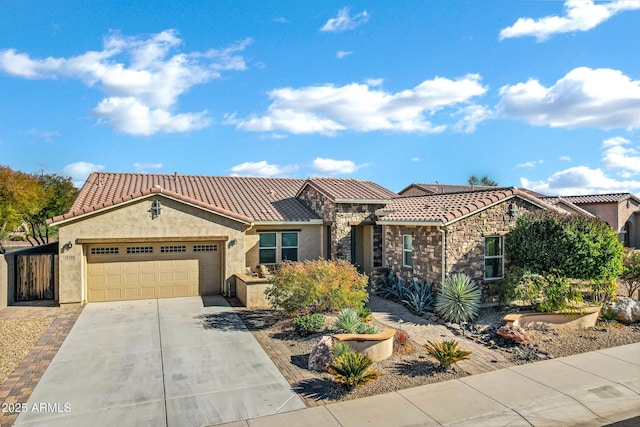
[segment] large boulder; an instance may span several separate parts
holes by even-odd
[[[517,325],[504,325],[497,330],[497,334],[508,340],[515,342],[519,344],[529,345],[531,343],[531,339],[523,328]]]
[[[328,371],[327,366],[333,362],[333,341],[331,336],[323,336],[316,346],[313,349],[310,354],[308,362],[308,369],[316,371]]]
[[[631,323],[635,322],[640,321],[640,301],[636,301],[631,298],[621,296],[616,299],[611,305],[611,309],[616,313],[616,320],[625,323]]]

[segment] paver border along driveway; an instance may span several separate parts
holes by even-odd
[[[25,411],[18,416],[15,425],[103,426],[204,426],[305,408],[304,404],[244,325],[221,296],[96,303],[88,304],[28,400]]]

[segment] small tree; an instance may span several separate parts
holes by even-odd
[[[472,174],[468,180],[468,184],[473,186],[477,185],[486,186],[498,186],[497,182],[489,178],[485,175],[480,178]]]
[[[510,233],[506,242],[506,251],[512,265],[523,268],[533,273],[544,275],[551,274],[562,277],[609,283],[614,281],[622,272],[622,264],[623,248],[613,230],[600,218],[583,215],[567,215],[549,211],[538,211],[525,214],[518,218],[516,226]]]
[[[620,277],[620,281],[627,293],[628,297],[633,298],[636,292],[640,290],[640,252],[631,250],[630,250],[625,253],[623,263],[623,271]]]
[[[361,308],[368,299],[366,288],[368,281],[367,275],[358,273],[355,266],[344,260],[329,261],[320,259],[312,261],[296,262],[284,262],[274,274],[270,280],[271,287],[264,292],[273,307],[281,308],[287,316],[291,316],[340,310],[347,307]]]

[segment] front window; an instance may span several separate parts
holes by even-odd
[[[504,277],[504,238],[499,236],[485,237],[484,279],[499,279]]]
[[[281,260],[298,261],[298,232],[283,232],[281,235]]]
[[[403,266],[407,267],[411,267],[412,265],[412,236],[410,235],[403,235]]]
[[[276,233],[261,233],[259,236],[259,264],[276,264]]]

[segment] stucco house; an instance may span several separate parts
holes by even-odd
[[[337,257],[358,262],[366,272],[382,264],[382,230],[374,221],[374,211],[389,204],[396,194],[372,182],[343,178],[314,178],[306,179],[168,175],[113,173],[93,173],[87,180],[69,212],[50,220],[49,224],[59,227],[59,303],[64,304],[116,300],[231,293],[241,277],[251,277],[259,265],[274,266],[285,260],[300,260]]]
[[[49,224],[59,227],[59,303],[66,304],[117,300],[216,294],[237,295],[246,305],[261,305],[265,280],[258,277],[263,267],[274,268],[285,260],[299,261],[320,258],[349,260],[369,275],[382,267],[389,267],[408,276],[420,276],[437,283],[453,272],[465,272],[484,284],[503,278],[505,258],[505,238],[522,212],[540,209],[561,209],[521,189],[492,187],[467,189],[450,186],[447,191],[408,196],[401,196],[373,182],[346,178],[312,178],[306,179],[111,173],[91,173],[69,212],[50,220]]]
[[[600,217],[606,221],[618,235],[620,240],[625,247],[640,249],[640,198],[630,193],[614,193],[612,194],[589,195],[573,196],[565,196],[561,198],[566,200],[596,216]]]

